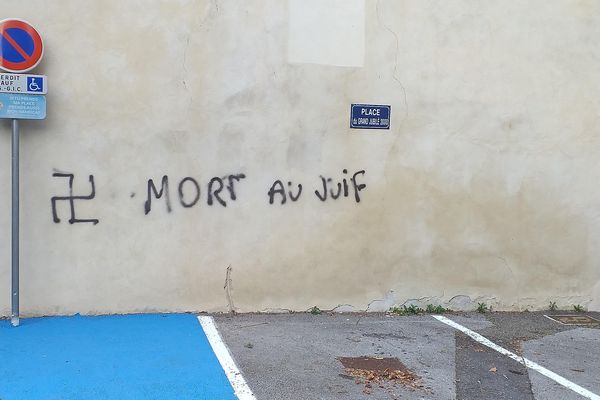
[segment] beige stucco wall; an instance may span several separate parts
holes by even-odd
[[[565,307],[575,303],[600,308],[600,1],[457,1],[343,0],[161,1],[2,0],[3,16],[24,18],[34,24],[45,38],[46,56],[35,72],[49,75],[48,120],[22,123],[21,304],[23,315],[199,310],[216,311],[229,308],[224,285],[227,266],[232,265],[230,296],[237,311],[323,308],[382,310],[403,302],[441,303],[464,309],[481,300],[500,309],[542,308],[551,300]],[[5,119],[0,128],[0,314],[10,314],[10,124]],[[350,103],[391,104],[390,131],[349,130]],[[96,198],[75,203],[78,218],[99,218],[99,224],[69,223],[68,203],[58,202],[59,223],[53,222],[50,197],[68,195],[68,180],[51,176],[57,171],[75,173],[74,195],[90,194],[89,174],[94,176]],[[351,189],[348,197],[321,202],[313,192],[321,187],[320,175],[338,180],[364,169],[359,204]],[[207,185],[211,178],[242,173],[247,177],[236,184],[237,201],[222,192],[228,207],[207,204]],[[303,193],[297,202],[269,204],[268,190],[276,179],[303,184]],[[144,214],[148,178],[157,183],[168,174],[172,212],[168,213],[163,199],[153,199],[151,212]],[[179,182],[188,175],[201,183],[201,200],[192,208],[181,207],[177,190]]]

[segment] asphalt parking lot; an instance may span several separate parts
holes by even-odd
[[[431,315],[403,316],[384,314],[276,314],[214,315],[217,328],[255,399],[345,399],[565,399],[600,398],[600,330],[598,325],[583,326],[565,325],[547,318],[543,312],[495,313],[452,313],[438,319]],[[513,354],[513,358],[486,345],[485,338],[495,346]],[[598,312],[584,314],[599,319]]]
[[[566,325],[550,319],[542,313],[494,313],[447,313],[443,315],[349,314],[332,313],[248,314],[241,315],[145,314],[25,318],[17,328],[7,320],[0,320],[0,400],[157,399],[189,400],[427,399],[600,399],[600,323],[592,319],[588,326]],[[561,321],[582,323],[585,314],[600,320],[598,313],[569,314]]]

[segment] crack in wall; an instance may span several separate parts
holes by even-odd
[[[399,48],[399,38],[397,33],[391,29],[388,25],[384,23],[380,14],[380,6],[381,0],[378,0],[376,4],[376,9],[377,19],[381,27],[387,31],[394,37],[395,43],[395,49],[394,66],[392,76],[393,79],[398,83],[402,90],[404,99],[405,109],[405,113],[402,123],[407,119],[409,111],[406,89],[402,82],[397,75],[398,68]]]
[[[231,275],[232,273],[232,269],[231,265],[229,265],[226,270],[226,276],[225,280],[224,289],[226,294],[226,298],[228,303],[228,311],[233,314],[235,314],[236,310],[233,302],[232,291],[233,290],[232,285],[232,279]]]
[[[184,48],[183,54],[183,58],[182,67],[184,76],[182,82],[185,90],[188,91],[188,88],[186,82],[186,77],[188,72],[187,69],[187,53],[189,48],[190,42],[190,35],[192,34],[188,34],[186,38],[186,44]]]

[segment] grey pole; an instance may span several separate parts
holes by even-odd
[[[12,296],[12,307],[11,322],[14,327],[19,326],[19,121],[13,118],[12,123],[12,261],[12,288],[11,292]]]

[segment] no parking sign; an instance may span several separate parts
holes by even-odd
[[[0,69],[13,73],[0,73],[0,119],[44,119],[46,115],[46,102],[44,96],[31,96],[38,94],[47,94],[47,89],[46,75],[28,75],[23,73],[35,68],[41,60],[44,52],[42,37],[32,25],[22,19],[5,19],[0,22]]]
[[[10,72],[21,73],[26,72],[36,67],[42,59],[43,53],[43,43],[41,37],[35,28],[24,20],[16,19],[5,19],[0,22],[0,69]]]
[[[11,171],[12,179],[12,202],[11,263],[12,267],[11,302],[11,321],[14,326],[19,326],[19,194],[19,143],[20,139],[19,124],[19,119],[44,119],[46,115],[46,100],[44,95],[36,95],[46,93],[45,76],[37,75],[24,75],[23,73],[29,71],[37,66],[41,60],[44,52],[42,38],[34,27],[22,19],[5,19],[0,22],[0,69],[9,72],[0,74],[0,118],[12,119]]]

